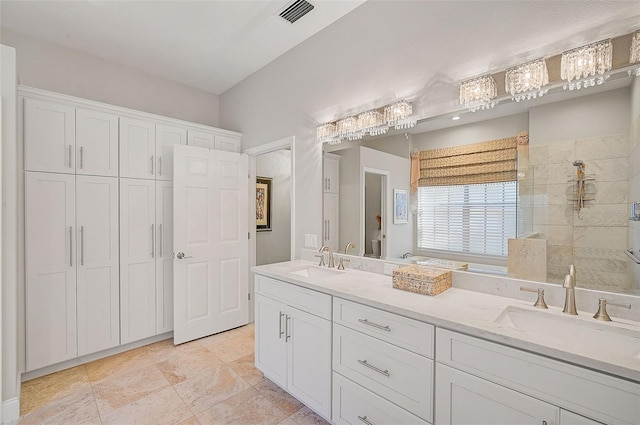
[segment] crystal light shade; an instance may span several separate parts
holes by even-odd
[[[336,122],[337,129],[337,133],[338,137],[350,140],[357,140],[362,138],[362,134],[357,118],[354,116],[350,116],[340,120]]]
[[[632,64],[636,63],[640,63],[640,31],[633,33],[631,42],[630,55],[629,63]],[[628,71],[629,75],[634,75],[640,77],[640,67],[636,68]]]
[[[365,112],[358,115],[358,119],[359,127],[364,134],[368,133],[373,136],[384,134],[387,132],[389,127],[387,123],[385,122],[383,114],[376,110],[371,110],[366,112]]]
[[[505,90],[517,101],[533,99],[544,95],[548,90],[543,88],[549,83],[547,67],[544,59],[539,59],[534,61],[508,69],[505,75]]]
[[[561,79],[568,81],[564,88],[570,90],[579,89],[583,87],[589,87],[602,84],[608,77],[605,73],[611,70],[612,66],[612,45],[611,40],[605,40],[563,52],[561,58]]]
[[[473,112],[477,110],[493,108],[498,103],[494,100],[497,96],[497,85],[495,80],[491,75],[487,75],[462,82],[460,85],[460,103]]]
[[[317,140],[321,143],[328,143],[333,144],[337,137],[337,129],[336,124],[332,123],[325,123],[317,127]]]

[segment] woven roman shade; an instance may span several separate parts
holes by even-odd
[[[420,173],[419,186],[442,186],[504,182],[516,180],[516,162],[517,142],[516,136],[511,138],[501,139],[460,146],[420,151]]]

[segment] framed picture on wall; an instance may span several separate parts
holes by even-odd
[[[394,200],[393,204],[394,208],[394,224],[404,224],[408,223],[408,194],[407,190],[398,189],[394,189]]]
[[[256,231],[271,231],[271,215],[272,179],[264,177],[256,177]]]

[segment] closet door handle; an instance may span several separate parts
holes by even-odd
[[[81,266],[84,265],[84,226],[80,226],[80,264]]]
[[[279,315],[279,339],[281,339],[284,334],[284,332],[282,329],[282,320],[284,316],[285,316],[283,312],[280,312]]]
[[[83,147],[81,146],[79,150],[80,155],[80,159],[79,164],[80,169],[83,169]]]
[[[151,170],[150,174],[153,175],[154,173],[154,155],[151,155]]]
[[[159,175],[162,175],[163,173],[162,161],[162,157],[160,156],[158,159],[158,171]]]
[[[162,257],[163,253],[163,239],[162,224],[159,224],[158,234],[159,244],[159,254],[158,252],[159,257]]]
[[[69,167],[71,170],[72,166],[72,146],[70,145],[68,145],[68,161]]]
[[[372,365],[365,360],[357,360],[358,363],[371,369],[387,377],[390,377],[390,374],[388,370],[383,370],[377,367]]]
[[[151,258],[155,258],[155,251],[154,247],[155,243],[155,225],[153,224],[151,224]]]
[[[288,341],[291,337],[290,333],[289,325],[291,317],[292,316],[286,315],[285,328],[286,328],[285,335],[285,342],[289,342]]]
[[[330,233],[330,220],[327,220],[327,240],[328,240],[332,239],[330,237],[331,234]]]
[[[69,266],[72,267],[73,267],[73,262],[72,257],[73,251],[72,247],[73,239],[73,228],[71,225],[69,228],[69,243],[70,241],[69,250],[69,255],[70,253],[69,262]]]

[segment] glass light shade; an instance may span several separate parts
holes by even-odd
[[[400,100],[384,107],[384,120],[391,126],[395,126],[399,122],[408,118],[412,113],[412,105],[410,101],[404,100]]]
[[[532,99],[544,95],[548,90],[542,88],[549,83],[548,70],[544,59],[539,59],[534,61],[508,69],[505,74],[505,88],[507,92],[511,94],[514,100],[518,101]]]
[[[369,133],[373,136],[385,134],[389,128],[385,121],[382,113],[377,110],[372,110],[365,112],[358,115],[358,125],[363,134]]]
[[[337,134],[337,129],[336,124],[332,123],[325,123],[317,127],[317,141],[321,143],[330,143],[336,138]]]
[[[360,131],[357,118],[354,116],[350,116],[337,121],[336,125],[337,127],[337,136],[340,138],[345,138],[349,140],[357,140],[356,138]]]
[[[630,54],[630,58],[629,62],[632,63],[636,63],[640,62],[640,31],[637,32],[632,35]]]
[[[612,66],[612,45],[611,40],[605,40],[563,52],[561,58],[561,79],[566,80],[568,84],[563,87],[566,89],[573,90],[602,84],[608,77],[605,73],[611,70]]]
[[[495,79],[489,75],[480,77],[462,82],[460,86],[460,103],[473,112],[482,109],[488,109],[493,107],[498,103],[492,100],[497,97],[497,85]]]

